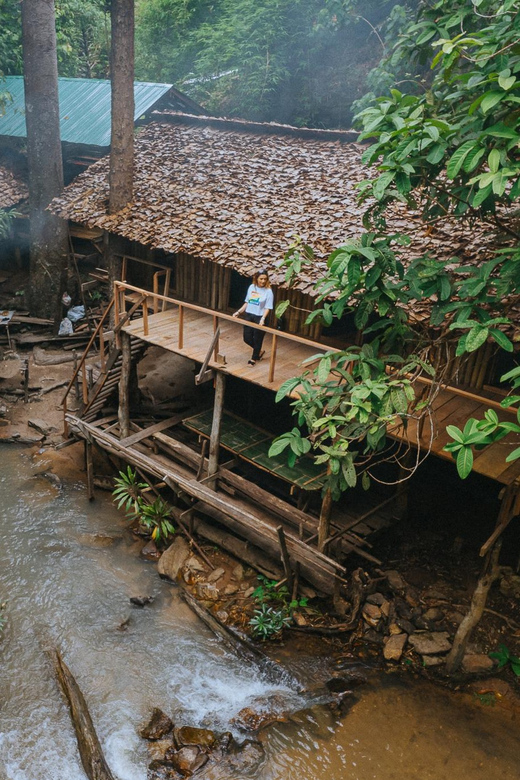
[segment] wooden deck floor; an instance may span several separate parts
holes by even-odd
[[[457,392],[455,388],[442,388],[433,401],[431,421],[427,418],[424,422],[420,442],[423,453],[431,443],[432,452],[439,457],[454,462],[451,454],[443,450],[446,444],[452,440],[446,431],[446,425],[454,425],[462,429],[469,418],[482,419],[486,410],[490,407],[490,402],[485,398],[477,399],[465,397]],[[474,452],[474,471],[507,485],[520,476],[520,459],[512,463],[505,463],[506,456],[520,445],[520,435],[510,434],[504,439],[479,451]],[[414,419],[410,419],[406,431],[401,424],[390,428],[388,432],[391,437],[401,441],[409,441],[412,445],[417,445],[418,422]],[[500,420],[516,421],[516,414],[507,410],[500,410],[493,406]]]
[[[221,333],[219,343],[219,354],[225,358],[225,365],[210,360],[209,366],[266,388],[277,391],[283,382],[301,373],[303,361],[317,353],[316,345],[307,345],[285,338],[282,332],[277,333],[276,361],[273,381],[269,383],[269,367],[272,343],[272,335],[267,331],[263,346],[266,355],[254,366],[249,366],[248,361],[251,356],[251,348],[244,343],[242,337],[244,322],[240,320],[232,321],[219,319]],[[200,363],[204,361],[213,337],[213,319],[210,315],[188,309],[184,310],[183,349],[178,348],[179,328],[179,319],[177,308],[148,316],[148,335],[144,335],[143,319],[134,319],[122,329],[131,335],[184,356]],[[322,351],[327,351],[325,344]]]

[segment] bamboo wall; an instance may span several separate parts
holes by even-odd
[[[445,345],[432,349],[430,359],[439,374],[446,373],[445,381],[453,385],[480,390],[487,384],[494,384],[495,357],[497,353],[497,345],[489,340],[474,352],[457,357],[455,356],[456,344]]]

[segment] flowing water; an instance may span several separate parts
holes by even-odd
[[[136,731],[153,706],[159,706],[183,724],[211,726],[226,731],[234,715],[260,698],[275,694],[288,711],[303,710],[308,703],[288,680],[287,686],[275,687],[223,649],[179,598],[176,589],[158,578],[154,566],[138,559],[139,544],[130,538],[106,493],[89,505],[82,485],[67,485],[61,491],[43,478],[34,478],[30,458],[22,451],[4,446],[0,451],[0,601],[6,601],[7,624],[0,645],[0,780],[85,780],[67,708],[55,682],[47,648],[58,646],[86,696],[109,765],[119,780],[146,780],[147,751]],[[296,714],[290,722],[275,725],[262,734],[267,760],[253,776],[259,780],[452,780],[516,780],[519,776],[519,741],[515,719],[470,705],[425,684],[387,677],[374,678],[358,695],[346,717],[337,721],[324,706]],[[298,675],[311,684],[326,662],[312,658],[298,660]],[[140,610],[130,605],[130,596],[154,596],[153,604]],[[246,780],[244,775],[226,776],[226,780]]]

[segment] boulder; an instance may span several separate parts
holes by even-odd
[[[380,607],[383,605],[386,600],[385,596],[381,593],[377,592],[372,594],[371,594],[366,597],[366,602],[372,604],[376,605]]]
[[[401,658],[408,636],[404,633],[390,635],[387,640],[384,646],[383,653],[385,660],[399,661]]]
[[[159,560],[157,568],[159,575],[172,581],[176,581],[180,570],[183,566],[190,555],[190,550],[187,542],[182,536],[177,535],[171,545],[164,551]]]
[[[239,562],[234,568],[232,572],[232,576],[235,580],[240,582],[243,579],[244,575],[244,570],[243,566]]]
[[[445,664],[445,657],[441,656],[424,655],[422,658],[422,663],[425,668],[435,667]]]
[[[494,669],[495,664],[493,660],[484,654],[468,653],[464,655],[462,662],[462,672],[469,674],[478,674],[487,673]]]
[[[422,655],[432,655],[445,654],[451,649],[451,645],[448,632],[422,632],[420,633],[414,633],[409,636],[408,640],[416,652]]]
[[[236,594],[239,590],[239,589],[238,585],[231,583],[230,583],[224,588],[223,593],[225,596],[230,596]]]
[[[424,620],[431,622],[439,622],[444,618],[444,614],[442,610],[437,607],[430,607],[423,615]]]
[[[149,721],[139,732],[141,737],[150,740],[159,740],[171,731],[174,725],[171,719],[159,708],[154,708]]]
[[[211,749],[215,743],[216,739],[215,733],[211,730],[186,726],[184,726],[179,728],[175,729],[174,734],[176,741],[179,746],[197,746],[203,749]]]
[[[153,603],[155,597],[151,596],[135,596],[130,598],[130,602],[134,605],[138,607],[143,607],[146,605]]]
[[[234,744],[231,749],[219,765],[219,768],[224,769],[236,776],[243,774],[251,775],[261,764],[265,758],[265,751],[261,742],[250,740],[246,740],[240,744]]]
[[[193,573],[201,573],[205,572],[207,567],[195,556],[191,555],[187,560],[185,564],[186,569]]]
[[[191,775],[203,766],[207,762],[208,758],[207,754],[201,753],[199,746],[185,746],[177,750],[173,747],[168,749],[164,756],[165,760],[171,762],[176,770],[183,776]]]

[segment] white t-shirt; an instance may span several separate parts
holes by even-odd
[[[257,285],[251,284],[248,289],[245,301],[247,303],[246,312],[247,313],[259,316],[263,316],[265,310],[272,310],[274,303],[273,293],[271,289],[266,287],[258,287]]]

